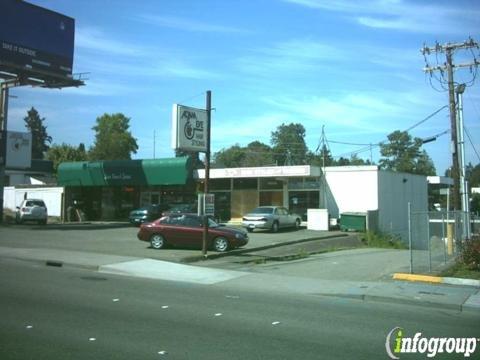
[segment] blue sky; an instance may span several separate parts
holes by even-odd
[[[333,156],[348,156],[363,146],[333,143],[374,144],[383,141],[391,131],[408,129],[449,102],[437,79],[424,75],[425,60],[419,49],[425,44],[465,41],[470,36],[480,42],[480,2],[473,0],[441,1],[371,0],[366,1],[326,0],[203,0],[114,0],[29,0],[33,3],[76,18],[74,73],[89,73],[86,87],[57,90],[18,88],[11,90],[9,130],[24,130],[23,118],[33,105],[45,119],[54,143],[93,145],[95,119],[104,113],[122,112],[131,119],[131,130],[139,145],[135,158],[153,158],[153,130],[156,134],[156,157],[172,157],[170,142],[172,103],[198,107],[205,107],[205,90],[212,90],[213,115],[212,132],[212,152],[238,143],[243,146],[256,139],[269,144],[271,132],[283,123],[300,122],[306,129],[306,141],[311,150],[317,149],[323,125]],[[480,76],[475,84],[467,89],[464,96],[465,124],[476,149],[480,153]],[[433,159],[440,175],[451,163],[449,133],[423,146]],[[450,128],[448,110],[444,111],[411,130],[413,136],[424,138],[441,133]],[[475,165],[480,159],[466,138],[466,159]],[[472,80],[472,73],[466,68],[455,73],[456,82]],[[472,61],[472,53],[458,52],[454,58],[456,63]],[[371,153],[374,161],[379,159],[378,147]],[[438,59],[432,54],[427,60],[434,66]],[[370,150],[358,154],[364,158],[370,158]],[[439,55],[438,61],[443,64],[445,55]],[[476,57],[480,60],[480,52],[475,50]]]

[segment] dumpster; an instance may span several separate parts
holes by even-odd
[[[367,231],[367,213],[351,212],[341,213],[340,222],[340,231],[347,231],[351,230],[363,232]]]

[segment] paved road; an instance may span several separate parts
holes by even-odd
[[[149,248],[149,243],[139,241],[136,236],[139,229],[122,223],[108,224],[64,225],[50,224],[46,226],[30,225],[22,225],[0,226],[0,247],[19,248],[50,249],[90,252],[104,254],[158,259],[179,262],[189,258],[201,256],[201,250],[176,249],[170,248],[157,251]],[[296,230],[285,230],[275,234],[264,232],[256,232],[249,234],[250,240],[245,248],[249,249],[280,244],[290,241],[316,237],[326,237],[342,235],[337,233],[312,231],[306,229]],[[218,254],[213,252],[209,253]]]
[[[400,325],[409,336],[420,330],[424,336],[459,337],[478,337],[479,315],[409,306],[378,303],[365,303],[354,300],[325,298],[320,296],[280,292],[247,290],[243,287],[225,286],[220,283],[213,285],[200,285],[157,280],[136,279],[73,269],[47,267],[0,258],[0,359],[7,359],[221,359],[386,359],[385,341],[387,332]]]

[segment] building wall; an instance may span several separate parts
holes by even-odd
[[[385,171],[378,171],[378,178],[379,203],[378,214],[378,226],[380,231],[399,235],[404,241],[408,240],[408,204],[410,201],[412,211],[428,211],[428,189],[427,181],[425,176]]]
[[[344,167],[327,167],[325,171],[327,183],[326,191],[327,199],[327,205],[330,216],[334,218],[339,218],[340,214],[344,212],[365,212],[378,209],[378,199],[379,195],[378,186],[378,170],[376,166],[346,166]],[[320,190],[321,206],[325,204],[323,200],[324,196],[323,183]]]
[[[54,187],[32,188],[26,188],[4,187],[4,207],[13,211],[15,211],[16,207],[20,205],[24,198],[41,199],[44,201],[47,207],[49,216],[54,216],[61,217],[62,199],[62,195],[64,192],[64,187]]]

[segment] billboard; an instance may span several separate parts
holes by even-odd
[[[182,105],[174,104],[173,106],[172,119],[172,148],[188,151],[201,152],[207,152],[207,136],[208,132],[207,115],[207,110],[188,107]]]
[[[32,143],[32,133],[19,132],[7,131],[6,146],[6,168],[31,168]]]
[[[71,76],[73,64],[75,23],[74,19],[66,16],[26,2],[17,0],[0,0],[0,70],[2,65],[10,65],[32,71],[45,72],[63,76]]]

